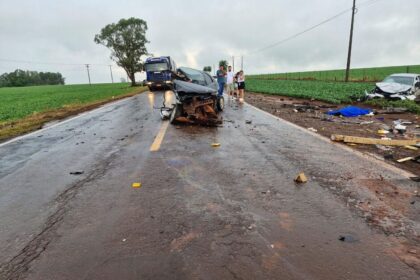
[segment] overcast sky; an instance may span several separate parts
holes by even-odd
[[[114,64],[109,58],[110,50],[93,42],[94,35],[107,24],[117,22],[120,18],[137,17],[147,21],[149,28],[147,35],[150,42],[147,50],[155,55],[170,55],[181,65],[202,69],[206,65],[214,66],[221,59],[229,59],[233,55],[237,56],[236,65],[240,65],[240,56],[244,54],[244,69],[246,73],[262,73],[326,69],[340,69],[345,67],[351,16],[350,12],[314,30],[292,40],[261,52],[255,51],[295,34],[351,7],[353,0],[147,0],[126,1],[96,0],[67,1],[63,0],[0,0],[0,72],[9,72],[17,68],[42,71],[60,71],[65,77],[67,83],[87,83],[85,63],[100,64],[91,66],[92,82],[110,82],[109,64]],[[356,18],[352,66],[357,67],[420,64],[420,0],[357,0],[360,5]],[[119,80],[125,76],[123,71],[114,67],[114,79]],[[49,63],[43,64],[16,62],[6,62],[2,59]]]

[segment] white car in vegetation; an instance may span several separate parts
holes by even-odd
[[[367,93],[367,99],[380,98],[385,98],[395,100],[415,100],[417,96],[417,101],[420,97],[420,74],[412,74],[404,73],[402,74],[394,74],[389,76],[379,83],[377,83],[375,89],[371,93]]]

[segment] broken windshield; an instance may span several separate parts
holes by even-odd
[[[382,82],[389,83],[397,83],[412,86],[414,82],[414,78],[413,77],[395,76],[389,76]]]

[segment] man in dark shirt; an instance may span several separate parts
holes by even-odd
[[[216,73],[218,85],[218,94],[219,96],[223,96],[224,89],[226,82],[226,71],[225,71],[223,66],[221,65],[219,69]]]

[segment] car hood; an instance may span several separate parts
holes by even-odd
[[[199,85],[189,82],[187,82],[179,80],[174,80],[175,88],[177,92],[193,93],[202,94],[210,94],[218,92],[216,90],[209,87]]]
[[[380,82],[382,83],[377,83],[376,86],[382,91],[386,93],[394,94],[397,93],[403,93],[408,91],[413,87],[404,84],[396,83],[388,83]]]

